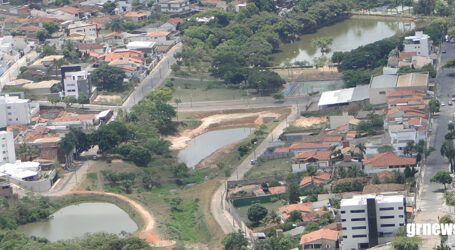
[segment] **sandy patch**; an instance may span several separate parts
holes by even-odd
[[[327,117],[299,117],[294,123],[295,126],[300,127],[310,127],[314,125],[316,125],[327,122]]]
[[[246,126],[256,126],[264,123],[264,119],[265,120],[272,118],[270,117],[277,118],[281,115],[279,114],[267,111],[252,113],[223,114],[212,115],[201,119],[201,125],[196,128],[192,129],[188,129],[181,132],[175,136],[170,136],[166,139],[172,143],[171,150],[178,150],[186,147],[191,139],[204,133],[208,131],[209,129],[223,126],[223,127]]]

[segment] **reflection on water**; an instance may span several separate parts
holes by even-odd
[[[202,160],[210,155],[220,148],[245,138],[254,130],[251,128],[235,128],[233,129],[220,130],[212,131],[208,132],[196,137],[190,141],[190,145],[181,150],[178,155],[179,162],[184,162],[187,166],[193,168]]]
[[[137,231],[138,227],[125,211],[113,204],[109,203],[88,202],[75,205],[71,205],[63,208],[51,215],[51,219],[43,221],[28,224],[18,227],[19,230],[30,236],[44,237],[51,241],[68,240],[83,236],[87,233],[106,232],[108,233],[119,234],[123,232],[130,233]]]
[[[273,63],[276,65],[282,65],[288,62],[293,63],[297,61],[302,61],[313,62],[314,58],[321,57],[320,51],[311,45],[311,40],[315,38],[327,36],[333,38],[333,42],[331,48],[331,52],[326,55],[329,59],[334,51],[349,51],[356,48],[394,35],[400,32],[406,31],[414,28],[414,23],[409,21],[386,20],[382,20],[358,18],[351,18],[341,22],[337,23],[333,25],[319,29],[316,33],[303,35],[298,41],[288,44],[283,44],[280,48],[280,52],[273,55]]]

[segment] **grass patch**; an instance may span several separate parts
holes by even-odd
[[[184,178],[184,183],[202,183],[205,179],[205,177],[209,175],[210,171],[209,169],[196,169],[192,171],[191,171],[189,177]]]
[[[87,173],[87,179],[93,182],[95,182],[97,179],[97,173]]]
[[[253,168],[245,175],[245,179],[254,179],[267,176],[282,175],[286,175],[291,172],[291,168],[292,160],[291,158],[279,158],[281,159],[265,160],[259,160]]]
[[[178,130],[179,132],[187,129],[193,129],[201,125],[202,123],[202,121],[198,120],[183,120],[185,121],[181,121],[178,127]]]

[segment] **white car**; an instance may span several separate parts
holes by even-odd
[[[440,106],[445,106],[445,103],[442,103],[441,101]]]

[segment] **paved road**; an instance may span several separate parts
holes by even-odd
[[[28,63],[35,60],[39,55],[35,50],[33,50],[22,57],[17,61],[1,75],[0,80],[0,91],[6,83],[17,79],[17,77],[20,73],[20,68],[23,66],[27,66]]]
[[[449,170],[449,164],[447,160],[441,156],[439,151],[441,146],[445,139],[444,136],[448,132],[447,125],[450,120],[453,120],[453,106],[447,106],[450,99],[446,94],[455,94],[455,89],[452,84],[455,78],[455,69],[445,69],[439,71],[437,79],[437,95],[441,102],[446,104],[446,106],[441,107],[440,116],[434,119],[432,131],[430,138],[430,146],[434,147],[435,151],[427,158],[426,165],[422,171],[423,177],[423,181],[417,201],[416,205],[417,209],[421,209],[421,212],[417,213],[415,221],[418,223],[437,223],[439,217],[445,213],[443,202],[443,185],[429,182],[431,178],[438,170]],[[440,65],[444,65],[447,60],[455,57],[455,44],[442,44],[446,48],[447,54],[441,54]],[[429,240],[424,242],[423,249],[432,249],[435,245],[439,243],[439,237],[424,237]]]
[[[241,180],[245,175],[253,166],[250,162],[255,156],[259,156],[267,149],[268,143],[272,141],[272,138],[278,138],[282,133],[287,126],[299,116],[298,111],[296,105],[293,105],[291,114],[277,126],[256,149],[254,153],[253,151],[236,169],[228,180]],[[234,232],[232,231],[240,229],[240,225],[234,223],[231,215],[224,209],[225,205],[225,201],[226,183],[223,183],[217,190],[214,194],[212,200],[211,207],[211,211],[215,219],[225,233]]]

